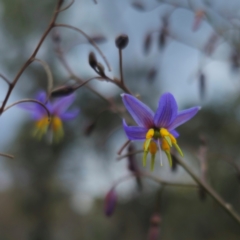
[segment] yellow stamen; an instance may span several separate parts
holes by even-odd
[[[35,123],[36,128],[35,129],[34,134],[33,132],[34,136],[35,136],[39,139],[41,139],[41,138],[47,131],[49,125],[49,121],[48,117],[44,117],[42,118]]]
[[[163,151],[170,151],[170,147],[166,139],[164,138],[163,137],[161,147]]]
[[[63,136],[64,134],[63,130],[62,123],[61,119],[58,117],[54,116],[52,119],[51,125],[54,135],[54,141],[58,142]]]
[[[161,128],[160,130],[160,134],[162,138],[163,138],[170,135],[170,134],[168,130],[164,128]]]
[[[154,134],[154,129],[149,129],[146,135],[146,139],[150,139],[153,138]]]

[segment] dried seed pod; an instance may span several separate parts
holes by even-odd
[[[55,29],[52,34],[52,39],[55,44],[59,44],[61,41],[61,37],[59,31]]]
[[[153,68],[150,69],[147,76],[147,80],[150,82],[153,82],[155,80],[157,73],[157,69],[153,67]]]
[[[93,52],[90,52],[89,57],[89,65],[95,70],[96,67],[98,63],[95,55]]]
[[[139,172],[139,168],[136,161],[135,155],[129,155],[128,158],[128,167],[129,171],[131,171],[133,173],[138,174]],[[143,187],[141,177],[138,175],[136,175],[136,182],[139,190],[142,190]],[[129,154],[134,152],[135,150],[135,148],[133,144],[131,143],[128,148],[128,152]]]
[[[109,217],[112,216],[113,213],[116,207],[117,201],[117,194],[114,187],[110,189],[110,190],[107,194],[105,198],[105,204],[104,209],[105,215]]]
[[[116,46],[117,48],[122,50],[123,49],[128,45],[129,39],[127,35],[125,34],[121,34],[123,35],[118,36],[115,41]]]
[[[133,2],[132,5],[134,8],[140,11],[145,11],[145,8],[143,4],[139,2]]]
[[[201,100],[203,100],[205,96],[206,90],[206,78],[205,74],[201,72],[199,76],[199,88],[200,96]]]
[[[152,44],[152,38],[151,33],[150,33],[146,35],[144,42],[144,50],[145,54],[148,54],[151,46]]]
[[[57,88],[52,91],[51,93],[51,97],[62,97],[67,96],[73,93],[76,89],[76,87],[74,86],[63,86],[58,88]]]
[[[96,68],[97,73],[101,76],[104,77],[106,77],[105,72],[104,66],[100,63],[98,61]]]
[[[159,215],[160,214],[154,213],[156,214],[153,214],[150,220],[150,224],[148,236],[148,240],[155,240],[159,239],[160,229],[161,219]]]

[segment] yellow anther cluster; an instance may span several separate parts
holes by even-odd
[[[51,124],[52,122],[52,127],[53,131],[58,131],[61,127],[62,129],[62,122],[60,118],[58,117],[53,117],[52,120]]]
[[[149,129],[146,135],[146,139],[150,139],[153,138],[154,134],[154,129],[150,129],[150,131]]]

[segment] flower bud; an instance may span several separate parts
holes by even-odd
[[[111,217],[115,209],[117,201],[117,195],[114,187],[112,188],[111,188],[109,192],[107,194],[105,198],[105,202],[104,211],[106,215],[106,216]]]
[[[123,34],[119,36],[118,36],[115,41],[116,46],[117,48],[122,50],[123,49],[128,45],[129,39],[127,35]]]
[[[52,39],[54,43],[59,44],[61,41],[61,37],[59,31],[55,29],[52,34]]]
[[[104,66],[100,63],[98,61],[96,68],[97,73],[101,76],[104,77],[106,77],[105,72]]]
[[[71,94],[75,91],[76,88],[73,86],[64,86],[60,87],[56,89],[54,89],[51,93],[51,97],[62,97],[67,96]]]
[[[149,53],[150,48],[152,43],[152,40],[151,33],[150,33],[146,35],[144,42],[144,51],[146,54]]]
[[[93,52],[90,52],[89,57],[89,65],[94,69],[95,69],[98,63],[95,55]]]
[[[155,214],[152,215],[150,222],[150,224],[148,236],[148,240],[155,240],[159,239],[160,229],[161,219],[159,215],[155,213]]]

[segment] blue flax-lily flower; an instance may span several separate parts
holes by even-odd
[[[45,92],[39,92],[36,97],[37,100],[45,104],[49,111],[51,115],[51,121],[49,122],[48,116],[45,109],[41,105],[34,103],[27,103],[21,104],[21,107],[31,113],[32,117],[35,121],[35,126],[34,135],[40,139],[50,128],[53,133],[53,141],[59,141],[63,137],[64,133],[62,123],[64,121],[74,119],[78,115],[79,111],[77,108],[71,111],[66,111],[75,99],[75,95],[66,96],[68,97],[63,97],[53,102],[48,101],[46,104],[47,96]]]
[[[170,152],[170,148],[174,146],[182,157],[183,154],[177,143],[176,139],[179,135],[175,128],[176,128],[189,120],[199,111],[200,107],[194,107],[189,109],[183,110],[178,112],[178,107],[175,99],[171,93],[165,93],[160,97],[158,108],[155,114],[148,106],[147,106],[139,100],[133,96],[128,94],[121,94],[123,102],[126,108],[133,118],[138,125],[139,126],[128,126],[123,119],[123,126],[127,136],[131,140],[145,140],[144,144],[144,148],[143,165],[146,165],[147,154],[150,152],[152,157],[151,160],[151,169],[154,170],[155,155],[159,147],[161,162],[161,150],[163,150],[167,156],[171,167],[172,161]]]

